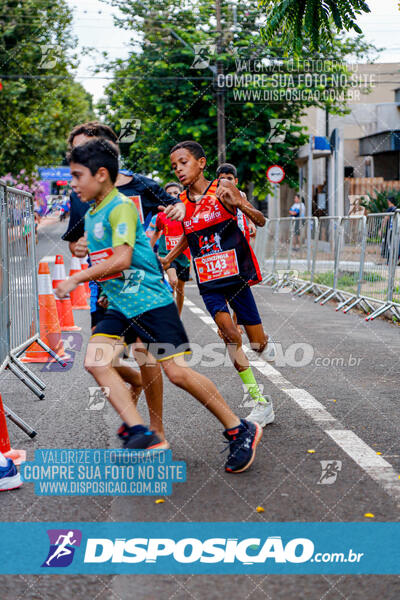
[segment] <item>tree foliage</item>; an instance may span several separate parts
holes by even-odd
[[[290,85],[297,92],[307,88],[302,79],[313,60],[325,56],[305,50],[300,58],[288,55],[281,40],[267,48],[260,36],[259,8],[256,0],[237,1],[234,14],[231,5],[225,2],[222,7],[222,37],[216,30],[214,1],[198,0],[187,4],[173,0],[110,0],[124,13],[119,25],[141,35],[140,39],[135,35],[135,46],[127,60],[110,62],[108,67],[115,77],[106,90],[106,96],[98,107],[107,122],[119,131],[121,119],[138,119],[141,123],[134,143],[120,146],[126,166],[138,171],[156,174],[164,181],[171,179],[169,152],[174,143],[192,138],[204,146],[208,159],[208,176],[213,178],[217,165],[217,122],[216,93],[225,91],[227,161],[237,165],[241,185],[255,184],[256,195],[263,199],[268,188],[265,172],[270,165],[277,163],[285,168],[288,184],[297,186],[297,167],[295,161],[299,147],[305,143],[307,133],[300,125],[301,117],[308,106],[329,106],[330,112],[343,112],[346,108],[346,83],[339,87],[344,96],[322,101],[316,93],[333,86],[332,78],[339,73],[350,75],[344,63],[349,54],[367,54],[370,48],[361,38],[349,41],[336,40],[334,53],[326,48],[324,68],[327,78],[323,84],[318,78],[313,80],[308,98],[288,100],[279,96]],[[209,67],[200,68],[194,58],[193,49],[197,45],[209,46],[207,55],[213,68],[218,57],[226,78],[216,79]],[[270,93],[277,90],[279,99],[265,100],[264,91]],[[223,53],[217,57],[214,50],[219,42]],[[279,138],[273,130],[274,125],[282,134]],[[246,93],[239,97],[238,90]],[[280,79],[280,74],[290,79]]]
[[[313,49],[319,50],[322,45],[333,41],[333,31],[341,32],[353,30],[359,34],[363,33],[356,22],[357,15],[370,12],[367,2],[363,0],[261,0],[260,5],[265,8],[265,24],[263,28],[263,33],[266,40],[272,43],[277,35],[281,33],[284,44],[298,52],[302,50],[305,39],[309,39]]]
[[[1,0],[0,5],[0,79],[2,86],[0,93],[0,174],[17,173],[24,168],[30,174],[39,165],[56,164],[61,161],[66,148],[65,139],[70,128],[78,122],[92,116],[91,96],[73,78],[74,59],[72,52],[76,42],[71,33],[72,15],[65,0]]]

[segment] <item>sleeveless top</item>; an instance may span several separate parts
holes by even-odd
[[[245,236],[238,225],[236,208],[228,209],[219,201],[215,194],[218,183],[217,179],[212,181],[200,199],[196,201],[190,199],[187,190],[180,194],[180,198],[186,207],[186,214],[183,222],[183,226],[193,260],[198,285],[201,294],[215,290],[220,290],[229,286],[252,285],[259,283],[262,278],[256,257]]]

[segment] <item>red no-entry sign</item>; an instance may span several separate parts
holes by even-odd
[[[282,182],[285,176],[285,172],[283,168],[281,166],[277,165],[272,165],[274,166],[270,166],[266,172],[266,175],[268,179],[271,183],[278,184]]]

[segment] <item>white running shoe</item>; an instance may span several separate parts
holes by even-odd
[[[273,404],[271,400],[267,402],[256,402],[250,414],[246,418],[246,420],[257,423],[262,427],[273,422],[275,417],[273,408]]]

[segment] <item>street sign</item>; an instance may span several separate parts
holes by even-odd
[[[274,184],[278,184],[282,182],[285,176],[285,172],[283,168],[281,166],[277,165],[272,165],[274,166],[269,167],[266,173],[266,175],[269,181]]]

